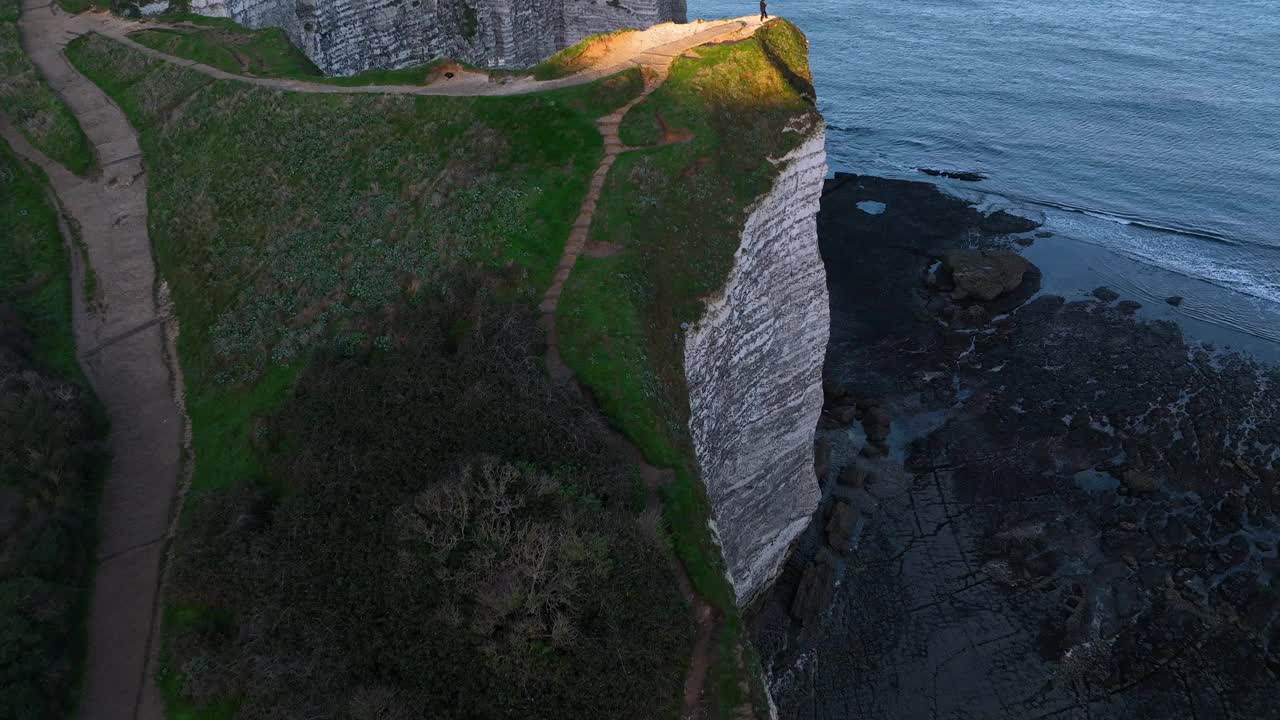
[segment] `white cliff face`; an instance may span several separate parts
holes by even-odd
[[[278,26],[327,75],[348,75],[370,69],[392,69],[421,64],[443,57],[486,67],[528,67],[587,35],[627,27],[642,28],[665,21],[685,22],[685,0],[190,0],[191,12],[228,18],[252,28]]]
[[[822,405],[821,372],[829,331],[829,309],[824,268],[818,250],[816,219],[826,166],[822,126],[780,162],[783,167],[770,192],[760,199],[745,223],[734,266],[720,296],[708,301],[703,318],[686,337],[684,363],[689,392],[691,436],[739,606],[749,603],[778,573],[793,540],[803,531],[821,496],[814,471],[814,431]]]

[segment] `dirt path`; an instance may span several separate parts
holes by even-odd
[[[20,23],[23,44],[34,64],[75,115],[96,153],[95,176],[80,179],[35,150],[7,125],[0,132],[18,153],[44,170],[74,233],[78,230],[96,280],[95,297],[86,299],[78,249],[68,248],[75,261],[73,283],[78,295],[73,317],[79,359],[111,421],[109,442],[112,458],[99,510],[99,543],[89,618],[87,655],[80,717],[88,719],[163,718],[163,709],[152,676],[157,590],[179,483],[185,422],[175,397],[177,389],[166,348],[167,316],[158,305],[154,263],[147,231],[146,177],[136,136],[120,110],[99,89],[72,68],[61,52],[68,37],[46,1],[25,0]]]
[[[68,39],[93,31],[117,41],[153,58],[188,68],[218,79],[235,80],[280,90],[315,93],[356,94],[392,94],[458,96],[499,96],[528,94],[588,83],[634,67],[666,67],[676,56],[692,47],[752,31],[761,23],[751,15],[739,18],[678,24],[665,23],[646,30],[628,34],[628,42],[596,60],[593,67],[554,80],[538,81],[528,77],[506,77],[491,79],[483,73],[461,72],[448,80],[442,78],[429,85],[386,85],[344,86],[293,79],[254,77],[232,73],[187,59],[179,58],[145,46],[127,37],[129,33],[139,30],[173,27],[160,22],[130,20],[105,13],[91,12],[74,15],[58,12],[55,7],[51,17]],[[39,2],[35,7],[46,7],[48,3]]]
[[[95,149],[97,174],[81,179],[42,155],[0,118],[0,134],[25,158],[41,167],[49,178],[63,212],[79,232],[98,283],[94,298],[82,297],[84,269],[72,247],[76,292],[74,327],[81,362],[111,420],[112,463],[101,504],[98,561],[89,618],[88,649],[79,716],[86,720],[164,720],[163,704],[154,680],[157,660],[158,601],[162,564],[179,495],[186,422],[173,343],[177,327],[162,305],[147,231],[146,176],[137,136],[122,112],[100,89],[73,69],[63,54],[66,43],[84,33],[97,32],[152,57],[215,77],[283,90],[320,93],[371,93],[429,95],[516,95],[587,83],[632,67],[647,69],[645,93],[596,123],[605,141],[605,155],[594,175],[553,282],[540,307],[549,332],[548,368],[557,381],[572,382],[573,374],[560,358],[554,321],[559,295],[580,253],[610,254],[618,248],[586,246],[586,237],[605,177],[624,147],[616,134],[624,114],[661,84],[673,59],[692,47],[755,29],[751,17],[679,26],[664,25],[637,34],[623,52],[602,58],[595,67],[554,81],[540,82],[527,78],[496,82],[469,74],[445,85],[344,87],[303,81],[245,77],[155,51],[125,37],[130,31],[158,25],[140,23],[102,13],[67,14],[46,0],[25,0],[19,24],[24,47],[43,76],[68,105]],[[698,716],[715,620],[711,607],[698,595],[683,567],[672,558],[680,590],[695,612],[698,628],[682,701],[685,718]],[[650,466],[630,440],[614,432],[611,442],[640,469],[648,492],[645,516],[655,527],[661,512],[660,489],[671,481],[671,472]]]
[[[562,383],[574,383],[585,396],[590,397],[590,393],[577,384],[572,370],[564,363],[560,353],[556,314],[563,289],[579,257],[584,254],[595,256],[615,254],[622,249],[609,245],[588,243],[588,235],[601,192],[609,171],[620,154],[634,148],[623,145],[618,134],[620,123],[627,113],[651,94],[666,80],[670,64],[678,54],[689,48],[681,48],[679,52],[652,63],[645,77],[646,87],[641,94],[614,112],[597,120],[596,125],[604,142],[605,154],[593,175],[588,190],[567,241],[552,282],[539,307],[548,338],[545,362],[552,379]],[[693,610],[697,628],[682,699],[682,718],[695,718],[701,715],[701,699],[710,662],[709,648],[716,621],[712,608],[696,591],[683,565],[672,555],[671,562],[682,595]],[[641,518],[641,525],[659,532],[662,510],[661,489],[674,480],[674,472],[650,465],[637,446],[619,432],[609,429],[609,443],[620,455],[639,468],[646,491],[646,506]],[[686,133],[664,133],[663,144],[687,141],[691,137]]]

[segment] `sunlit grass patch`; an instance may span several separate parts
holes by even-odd
[[[627,33],[636,32],[634,28],[625,28],[589,35],[559,51],[532,68],[532,74],[536,80],[551,80],[566,76],[587,68],[592,63],[607,53],[613,41]]]

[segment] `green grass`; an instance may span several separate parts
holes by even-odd
[[[85,613],[90,589],[98,491],[106,464],[98,445],[106,433],[102,415],[75,360],[68,259],[40,173],[19,160],[6,144],[0,142],[0,310],[0,502],[6,520],[0,569],[0,717],[66,717],[76,705],[85,638]]]
[[[70,13],[77,14],[91,9],[103,11],[112,9],[110,0],[57,0],[58,5],[64,10]]]
[[[171,55],[193,60],[232,73],[259,76],[319,76],[319,71],[303,53],[292,44],[281,28],[250,30],[229,20],[217,18],[203,18],[198,27],[176,29],[162,28],[141,30],[130,33],[129,37],[141,44]]]
[[[250,29],[225,18],[212,18],[190,14],[165,14],[156,18],[170,24],[190,24],[198,27],[159,28],[134,31],[127,37],[141,44],[173,56],[191,60],[232,73],[261,77],[296,79],[347,87],[375,85],[426,85],[434,82],[447,66],[455,65],[474,72],[484,72],[494,77],[527,74],[519,70],[484,70],[442,58],[415,66],[390,70],[373,69],[345,77],[324,75],[305,55],[293,45],[283,31],[278,28]]]
[[[283,469],[339,446],[344,439],[317,439],[311,430],[277,434],[280,415],[338,394],[343,378],[356,376],[341,363],[370,353],[390,364],[400,354],[432,348],[417,335],[422,315],[447,317],[459,338],[474,326],[442,309],[458,291],[458,277],[502,277],[494,292],[505,304],[534,305],[548,284],[591,174],[604,151],[592,121],[638,95],[643,83],[635,70],[586,86],[518,98],[463,98],[283,93],[211,78],[143,55],[99,36],[86,36],[68,46],[69,59],[114,98],[138,130],[149,171],[149,227],[160,271],[171,287],[181,329],[179,347],[192,423],[195,475],[184,509],[175,564],[197,574],[175,583],[175,594],[225,592],[217,603],[174,599],[167,607],[232,607],[244,602],[276,602],[265,579],[232,593],[209,576],[232,550],[210,550],[228,518],[245,492],[265,493],[289,503],[332,501],[334,494],[312,496],[305,481],[322,470],[292,475]],[[284,700],[213,689],[199,659],[207,634],[167,621],[164,686],[174,717],[223,718],[236,703],[276,703]],[[446,437],[443,429],[406,430],[404,413],[384,410],[397,395],[374,375],[360,381],[376,388],[342,401],[348,415],[303,427],[338,429],[370,419],[387,426],[379,437],[413,436],[413,442],[388,453],[429,446],[417,438]],[[381,537],[381,516],[392,496],[356,494],[379,503],[376,513],[345,490],[343,511],[364,514],[317,536],[308,548],[339,560],[330,539]],[[488,440],[491,453],[500,449],[506,435],[454,428],[468,411],[485,414],[485,427],[505,426],[512,390],[497,399],[434,410],[464,442]],[[324,393],[297,391],[301,379],[313,376],[316,355],[334,358]],[[412,471],[370,478],[368,489],[432,477],[415,461]],[[471,676],[504,687],[472,649],[449,662],[482,663]],[[554,422],[529,413],[528,437],[555,438]],[[522,706],[519,694],[483,690],[476,701]],[[443,661],[437,658],[405,675],[432,684]],[[410,380],[430,389],[447,370],[424,371]],[[655,624],[686,623],[683,614],[668,607]],[[521,356],[520,373],[542,375],[537,359]],[[549,685],[586,691],[568,674]],[[659,556],[651,556],[657,577],[669,577]],[[633,486],[604,497],[635,498]],[[363,561],[341,572],[379,568]],[[671,643],[688,639],[666,626]],[[379,530],[351,530],[372,520]],[[628,619],[616,628],[644,627]],[[623,660],[611,651],[604,665]],[[477,387],[498,382],[491,373]],[[636,641],[635,652],[655,653]],[[385,582],[375,574],[358,582]]]
[[[71,112],[48,86],[21,47],[17,21],[20,7],[17,0],[0,0],[0,112],[4,113],[33,146],[77,174],[82,174],[92,166],[94,159],[92,149]]]
[[[695,471],[697,464],[688,434],[688,401],[683,368],[684,323],[697,323],[703,311],[703,299],[721,289],[731,267],[748,207],[769,189],[779,170],[767,159],[782,157],[804,138],[803,132],[783,132],[790,123],[819,121],[812,104],[803,36],[787,22],[775,20],[742,42],[698,48],[701,58],[677,58],[664,85],[626,115],[620,131],[626,144],[651,144],[658,139],[654,115],[660,113],[670,127],[692,131],[692,142],[624,154],[617,160],[606,181],[590,233],[592,239],[621,244],[624,252],[614,257],[580,259],[561,296],[558,318],[563,358],[588,387],[614,424],[634,440],[651,463],[675,468],[677,481],[666,490],[666,520],[677,553],[701,595],[723,612],[730,634],[725,643],[745,642],[735,630],[738,614],[719,551],[707,527],[710,506]],[[725,665],[731,653],[720,652],[712,672],[722,695],[718,712],[729,713],[742,699],[724,678],[736,677],[739,669]]]
[[[589,35],[570,46],[557,52],[532,68],[532,74],[535,79],[542,81],[556,79],[572,74],[582,69],[591,57],[592,52],[607,44],[610,40],[626,33],[635,32],[635,29],[626,28]]]
[[[56,212],[50,205],[44,182],[38,171],[22,162],[4,143],[0,142],[0,285],[0,302],[13,308],[35,340],[35,359],[63,376],[79,377],[71,318],[70,265],[58,227]]]
[[[678,550],[694,577],[703,579],[698,589],[723,608],[731,607],[712,542],[705,539],[706,500],[692,481],[695,463],[687,433],[688,405],[683,376],[682,323],[696,322],[702,314],[702,298],[720,289],[729,272],[747,206],[767,190],[778,171],[766,158],[781,156],[798,144],[801,134],[782,131],[794,118],[813,115],[813,107],[788,77],[808,75],[805,64],[782,71],[756,37],[738,43],[700,48],[701,58],[677,58],[666,83],[623,119],[624,142],[647,136],[655,112],[660,112],[669,125],[693,131],[693,142],[622,155],[608,176],[591,231],[593,239],[622,243],[625,252],[615,257],[580,260],[562,295],[559,316],[564,358],[595,394],[611,419],[639,445],[651,462],[679,468],[681,479],[670,492],[668,517]],[[776,20],[760,32],[788,34],[803,47],[798,29]],[[803,54],[790,61],[804,63]]]
[[[244,424],[253,414],[272,406],[290,384],[282,374],[326,335],[362,332],[374,339],[395,322],[391,307],[408,289],[436,283],[451,265],[516,265],[526,278],[521,291],[531,298],[547,284],[602,146],[590,118],[613,109],[640,90],[638,73],[629,73],[589,86],[522,98],[432,98],[312,95],[272,92],[206,77],[144,56],[93,35],[70,46],[70,58],[119,102],[140,134],[150,167],[151,233],[160,267],[173,289],[182,327],[181,346],[198,456],[212,453],[220,463],[197,463],[196,488],[224,486],[255,465],[229,446],[244,446]]]

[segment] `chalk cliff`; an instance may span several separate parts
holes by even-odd
[[[829,330],[829,312],[825,273],[818,249],[816,218],[826,166],[823,129],[820,124],[800,146],[778,161],[781,171],[770,191],[755,204],[746,220],[732,270],[720,295],[708,301],[703,319],[691,329],[685,343],[684,361],[691,410],[690,431],[724,555],[740,606],[749,603],[778,573],[792,542],[804,529],[821,496],[815,475],[813,434],[822,405],[821,371]]]
[[[441,56],[485,67],[522,67],[531,65],[590,34],[628,27],[642,28],[665,21],[685,22],[686,0],[190,0],[191,12],[228,18],[252,28],[278,26],[327,75],[348,75],[373,68],[392,69],[426,63]]]

